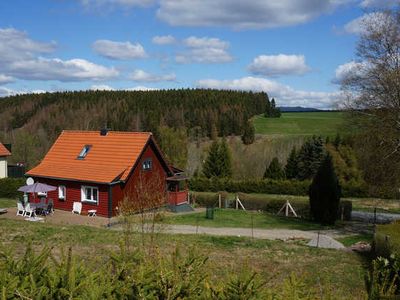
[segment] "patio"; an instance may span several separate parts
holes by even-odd
[[[69,211],[58,210],[54,210],[54,213],[46,216],[37,216],[43,218],[43,222],[51,224],[60,225],[84,225],[98,227],[103,227],[107,226],[110,222],[113,223],[118,222],[118,217],[110,218],[112,219],[97,216],[95,217],[90,217],[86,215],[73,214]],[[17,207],[10,207],[12,208],[7,208],[7,212],[3,214],[0,214],[0,218],[3,218],[23,221],[26,218],[22,216],[17,216]]]

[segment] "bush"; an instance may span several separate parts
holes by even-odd
[[[198,177],[196,178],[192,178],[189,182],[189,186],[191,190],[202,192],[217,192],[222,190],[233,193],[241,192],[246,193],[260,193],[275,194],[298,195],[307,195],[310,181],[284,180],[259,179],[245,180],[239,180],[215,178],[209,179],[202,177]]]
[[[25,179],[23,178],[2,178],[4,179],[0,179],[0,198],[15,198],[22,195],[22,193],[17,191],[17,189],[25,184]]]
[[[267,199],[257,196],[240,193],[238,195],[245,208],[249,210],[261,210],[270,213],[276,214],[283,206],[286,202],[286,199]],[[304,218],[309,218],[309,204],[307,200],[297,200],[290,203],[298,215]]]
[[[327,154],[324,160],[321,164],[315,176],[311,185],[309,194],[310,198],[310,210],[313,220],[314,220],[322,224],[334,225],[338,215],[341,191],[337,177],[334,170],[331,156]]]
[[[382,225],[376,225],[376,231],[374,237],[374,242],[373,246],[374,252],[376,256],[381,256],[387,258],[389,258],[391,254],[396,254],[394,255],[400,256],[400,221],[397,221],[390,224]]]

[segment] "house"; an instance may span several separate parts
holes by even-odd
[[[97,215],[111,217],[117,214],[123,199],[129,199],[129,201],[137,201],[144,198],[141,193],[148,193],[156,195],[162,195],[171,206],[177,206],[187,203],[187,191],[186,186],[178,183],[186,180],[177,169],[171,167],[165,159],[163,154],[157,145],[152,134],[144,132],[124,132],[103,130],[99,131],[74,131],[66,130],[62,132],[39,165],[28,171],[26,175],[33,177],[36,182],[57,186],[57,191],[48,192],[47,198],[52,198],[55,209],[72,210],[73,202],[81,202],[83,210],[97,210]],[[143,191],[143,185],[147,190]]]
[[[7,163],[7,157],[11,155],[10,151],[1,143],[0,144],[0,179],[8,177],[8,171],[7,173],[8,168]]]

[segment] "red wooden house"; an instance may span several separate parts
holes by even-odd
[[[48,192],[47,198],[52,198],[55,209],[72,210],[73,202],[81,202],[83,210],[97,210],[97,215],[109,217],[116,215],[119,205],[124,198],[132,196],[138,186],[142,184],[143,178],[157,178],[162,184],[153,184],[154,193],[163,194],[171,206],[175,206],[186,203],[188,193],[185,185],[178,184],[186,179],[182,174],[181,170],[172,167],[168,164],[156,143],[151,133],[137,132],[120,132],[103,130],[99,131],[69,131],[63,131],[39,165],[29,171],[25,174],[32,177],[37,181],[58,187],[56,191]]]

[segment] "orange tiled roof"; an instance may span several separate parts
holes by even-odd
[[[10,156],[11,154],[5,146],[1,143],[0,144],[0,156]]]
[[[145,146],[151,136],[151,133],[135,132],[123,132],[109,131],[106,136],[101,136],[99,131],[63,131],[40,164],[26,173],[31,176],[36,176],[77,180],[93,182],[110,183],[117,179],[126,180]],[[85,159],[76,159],[85,145],[92,145]]]

